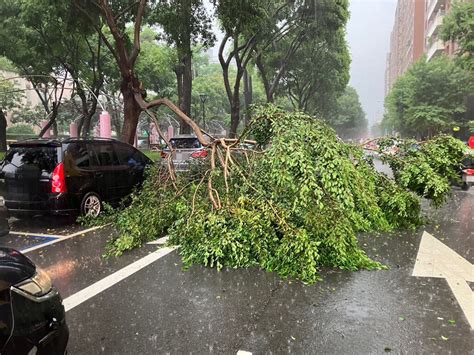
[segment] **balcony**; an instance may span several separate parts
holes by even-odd
[[[433,36],[437,31],[442,24],[445,13],[445,11],[443,10],[439,10],[434,18],[429,24],[427,28],[426,37],[429,38]]]
[[[445,45],[443,41],[438,39],[439,40],[434,41],[429,48],[427,54],[427,60],[429,61],[433,58],[444,52],[445,48]]]
[[[428,4],[426,15],[426,19],[429,21],[431,18],[434,12],[440,9],[443,4],[444,7],[444,0],[430,0]]]

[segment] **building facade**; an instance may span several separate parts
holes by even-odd
[[[404,74],[412,64],[424,54],[425,50],[425,26],[426,0],[399,0],[397,5],[394,24],[390,40],[390,51],[387,57],[387,65],[385,82],[386,82],[385,88],[386,94],[388,93],[398,77]]]
[[[394,24],[390,40],[390,51],[387,56],[387,60],[385,80],[385,94],[387,95],[398,77],[404,74],[413,63],[425,54],[428,61],[442,54],[450,56],[454,56],[458,48],[457,44],[451,41],[445,42],[440,39],[440,30],[444,17],[450,10],[452,4],[452,0],[398,0]]]
[[[428,61],[444,53],[449,56],[454,56],[458,48],[457,44],[451,41],[447,42],[442,41],[439,37],[439,31],[443,22],[444,15],[451,9],[451,0],[427,0],[425,10],[426,15],[425,28],[425,50]]]

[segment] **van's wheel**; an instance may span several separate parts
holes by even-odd
[[[463,191],[468,191],[470,188],[470,184],[466,182],[463,182],[462,186],[461,187]]]
[[[81,204],[81,214],[85,216],[97,217],[101,212],[102,210],[102,202],[100,197],[97,193],[93,192],[88,192],[83,198]]]

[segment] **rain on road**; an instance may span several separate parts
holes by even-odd
[[[472,329],[446,279],[412,276],[422,235],[425,231],[469,263],[473,264],[472,246],[474,226],[474,191],[467,192],[456,190],[449,203],[438,211],[425,206],[427,225],[416,231],[360,236],[360,243],[371,257],[389,266],[389,270],[351,272],[339,270],[322,270],[323,281],[311,286],[292,280],[282,280],[275,275],[257,269],[217,271],[198,266],[183,270],[178,251],[170,251],[158,258],[152,255],[160,246],[148,244],[119,258],[104,259],[105,243],[113,231],[111,226],[88,231],[68,221],[45,220],[17,221],[13,223],[13,233],[1,239],[0,244],[30,251],[26,254],[38,265],[49,272],[65,300],[89,289],[96,283],[100,286],[105,278],[109,288],[81,297],[79,304],[66,313],[70,332],[69,354],[186,353],[236,353],[240,350],[256,353],[306,352],[325,353],[417,353],[426,352],[462,354],[472,353]],[[142,261],[151,255],[148,265]]]

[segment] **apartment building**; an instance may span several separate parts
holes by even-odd
[[[390,51],[387,57],[387,65],[385,83],[386,81],[385,90],[387,94],[398,77],[406,72],[410,66],[424,54],[425,50],[425,26],[426,0],[399,0],[397,5],[394,24],[390,40]]]
[[[14,90],[21,93],[21,99],[17,108],[18,110],[22,108],[33,108],[39,105],[42,105],[41,101],[37,93],[34,89],[32,83],[25,78],[16,73],[12,72],[4,71],[0,70],[0,78],[8,80],[14,85]],[[73,88],[67,83],[63,95],[63,99],[70,99],[72,95]],[[13,116],[17,110],[8,111],[6,117],[7,119],[7,124],[10,125]],[[54,95],[54,91],[51,89],[47,89],[47,96]]]
[[[428,61],[443,53],[449,56],[453,56],[458,48],[456,43],[451,41],[447,42],[442,41],[439,37],[439,31],[445,15],[450,9],[452,1],[450,0],[428,0],[426,3],[426,7],[425,11],[426,15],[425,28],[426,33],[425,38],[425,50]]]
[[[454,56],[459,46],[453,41],[445,42],[440,39],[440,30],[444,17],[450,10],[453,0],[398,0],[395,16],[394,24],[390,40],[390,51],[387,55],[387,61],[385,79],[385,94],[387,95],[398,77],[405,73],[412,64],[425,53],[428,61],[442,54],[450,56]]]

